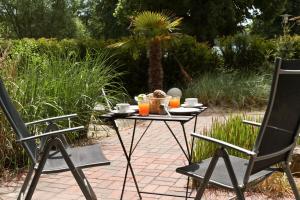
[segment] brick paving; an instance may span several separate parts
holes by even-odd
[[[175,169],[188,163],[178,145],[164,124],[160,122],[153,122],[151,127],[136,149],[132,158],[132,163],[141,191],[164,193],[176,195],[185,195],[186,177],[176,173]],[[104,152],[107,157],[111,162],[111,166],[102,166],[85,169],[84,172],[99,199],[110,200],[115,200],[120,199],[121,190],[126,167],[126,161],[121,148],[120,144],[116,135],[112,135],[99,141]],[[32,199],[39,200],[76,200],[85,199],[70,172],[56,174],[42,175]],[[23,180],[19,182],[13,181],[0,186],[0,199],[11,200],[16,198]],[[139,199],[132,179],[130,174],[128,178],[123,200],[132,200]],[[223,191],[210,189],[205,191],[204,199],[222,199],[232,196],[234,194]],[[201,116],[198,121],[198,131],[211,125],[211,116]],[[158,196],[143,194],[143,200],[158,200],[185,199],[166,196]],[[124,128],[121,132],[126,145],[129,150],[132,128]],[[169,123],[181,142],[184,142],[180,125],[177,123]],[[267,197],[260,194],[248,194],[246,199],[267,199]],[[142,133],[148,122],[143,122],[138,125],[137,134],[137,138]],[[193,126],[193,122],[189,122],[185,126],[188,134],[192,131]]]

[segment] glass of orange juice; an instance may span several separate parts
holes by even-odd
[[[169,106],[172,108],[176,108],[180,107],[180,97],[172,97],[169,102]]]
[[[150,108],[150,104],[149,99],[144,99],[139,101],[138,100],[139,115],[144,116],[148,116],[149,114]]]

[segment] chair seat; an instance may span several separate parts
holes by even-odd
[[[94,145],[85,146],[81,147],[67,148],[66,151],[68,152],[69,156],[76,167],[81,168],[91,167],[94,166],[109,165],[110,163],[106,158],[103,153],[101,149],[99,143]],[[67,164],[59,151],[50,151],[49,156],[45,164],[45,166],[43,170],[43,173],[53,173],[65,171],[69,171],[70,170]]]
[[[224,159],[220,157],[213,172],[209,182],[216,185],[227,188],[233,189],[233,186],[225,164]],[[204,160],[199,163],[195,163],[182,167],[175,169],[178,173],[193,177],[197,179],[203,179],[207,170],[209,165],[212,158],[209,158]],[[234,156],[230,156],[230,160],[234,170],[238,183],[239,187],[243,187],[243,181],[246,170],[248,166],[248,160],[240,158]],[[249,183],[256,180],[267,177],[269,175],[274,172],[271,170],[263,170],[259,172],[250,176],[250,178],[248,182]]]

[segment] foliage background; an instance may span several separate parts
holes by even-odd
[[[195,81],[203,76],[207,73],[224,73],[229,74],[233,73],[238,74],[251,73],[255,76],[261,77],[272,73],[273,63],[275,56],[281,56],[288,58],[296,58],[300,56],[300,36],[289,36],[266,40],[262,37],[258,36],[251,36],[243,34],[236,34],[238,35],[219,38],[218,41],[219,45],[212,48],[206,43],[200,43],[193,37],[186,35],[182,35],[178,38],[174,40],[164,48],[163,57],[163,65],[165,73],[165,89],[176,86],[177,87],[184,88],[192,82],[182,73],[181,68]],[[27,38],[20,40],[0,40],[0,48],[4,51],[7,46],[10,46],[9,55],[12,59],[22,56],[47,55],[68,55],[75,54],[74,62],[84,60],[88,54],[92,54],[99,51],[108,51],[110,55],[114,55],[114,59],[119,62],[111,65],[119,66],[116,71],[123,74],[121,78],[125,88],[128,89],[129,94],[132,96],[142,92],[146,92],[147,82],[147,69],[148,63],[146,47],[142,42],[136,43],[135,48],[128,48],[108,49],[107,46],[120,40],[71,39],[62,39],[64,40],[40,38],[36,40]],[[25,60],[22,57],[19,61],[17,68],[25,70],[24,65]],[[25,50],[31,46],[34,46],[31,51]]]
[[[197,1],[191,0],[175,0],[171,1],[159,0],[154,1],[144,0],[0,0],[0,36],[7,38],[16,38],[31,37],[36,38],[45,37],[49,38],[53,37],[58,38],[79,38],[88,37],[99,39],[119,38],[130,34],[130,17],[138,12],[148,10],[170,12],[179,17],[184,17],[183,21],[182,32],[193,36],[199,41],[205,41],[212,45],[215,38],[231,35],[242,32],[249,31],[270,38],[282,34],[281,15],[287,13],[296,16],[300,16],[300,0],[270,0],[266,1],[256,0],[201,0]],[[299,33],[299,26],[294,26],[291,31],[292,34]],[[245,28],[245,22],[248,20],[253,20],[253,24]]]

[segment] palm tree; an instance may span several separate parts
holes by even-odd
[[[157,89],[163,89],[163,69],[161,60],[162,58],[162,47],[161,45],[162,41],[169,40],[174,33],[173,32],[181,23],[182,18],[175,18],[167,14],[157,12],[145,11],[140,13],[135,17],[133,18],[132,23],[133,29],[133,33],[147,42],[148,51],[149,55],[148,80],[148,86],[150,91]]]
[[[161,59],[162,61],[162,42],[169,40],[175,35],[174,31],[177,30],[179,25],[181,24],[182,18],[176,18],[169,14],[157,12],[148,11],[144,11],[139,13],[134,17],[132,19],[131,27],[133,32],[133,36],[130,41],[125,42],[121,42],[113,45],[114,47],[121,46],[125,44],[125,43],[129,43],[135,40],[140,40],[145,41],[147,46],[149,58],[148,77],[148,87],[150,91],[154,91],[156,89],[163,89],[163,69]]]

